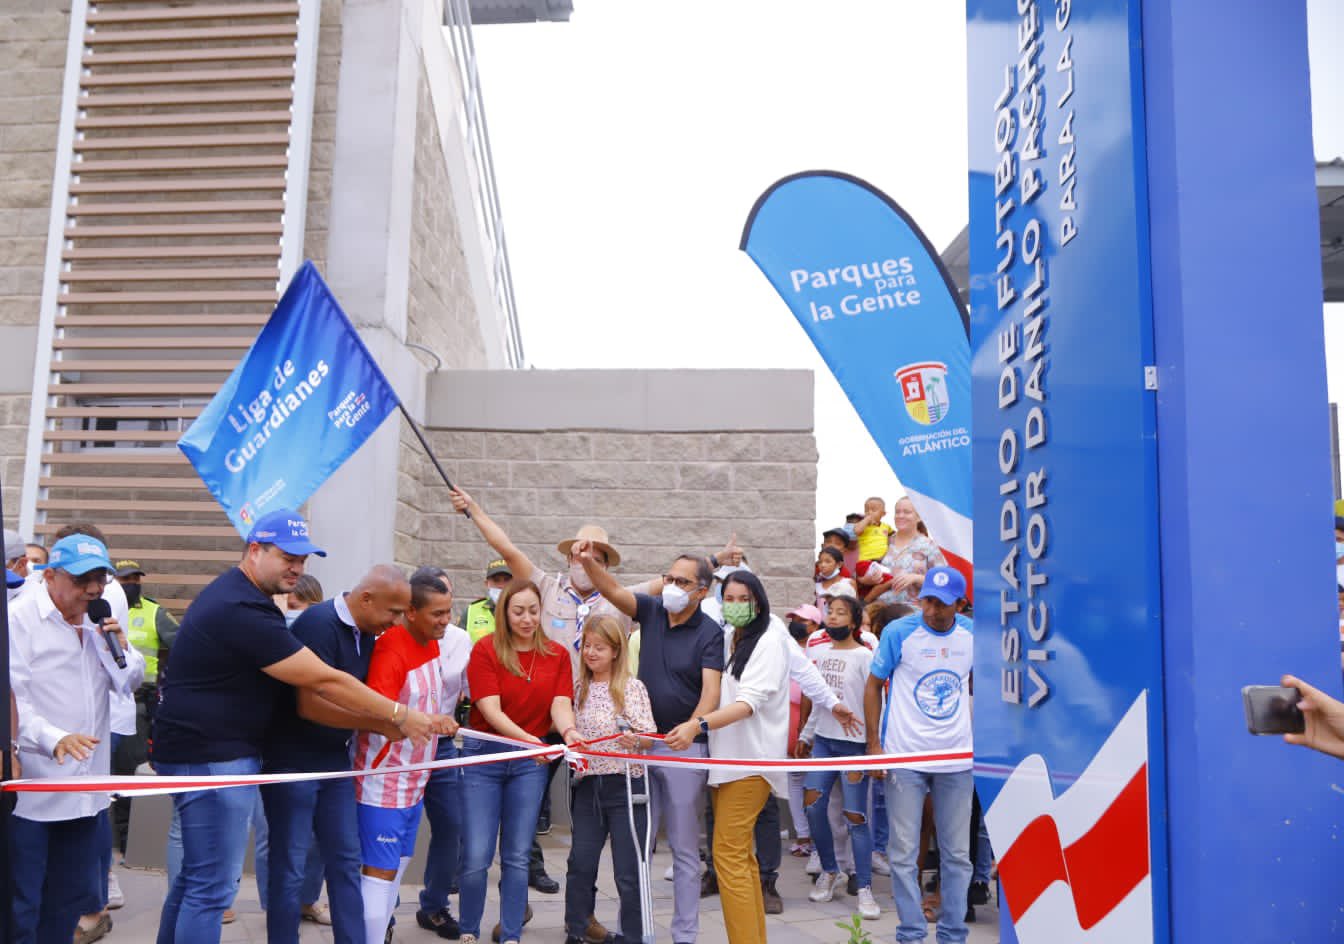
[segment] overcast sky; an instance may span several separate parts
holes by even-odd
[[[808,367],[816,376],[816,438],[820,450],[817,529],[838,523],[868,495],[900,496],[898,481],[789,310],[737,245],[747,213],[758,196],[777,178],[806,169],[837,169],[865,178],[905,207],[937,247],[945,247],[967,222],[964,4],[883,0],[723,0],[656,4],[645,0],[577,0],[570,23],[476,28],[475,35],[527,360],[538,368],[629,367]],[[1317,96],[1318,123],[1331,120],[1328,135],[1317,134],[1318,155],[1344,155],[1341,0],[1310,0],[1314,31],[1335,37],[1313,48],[1329,50],[1327,72],[1337,78],[1334,90]]]

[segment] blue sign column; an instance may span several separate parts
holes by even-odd
[[[1341,762],[1245,732],[1239,689],[1246,684],[1275,682],[1290,671],[1338,696],[1341,687],[1330,535],[1332,513],[1317,200],[1314,188],[1305,4],[1300,0],[1267,5],[1249,0],[1145,2],[1143,20],[1155,341],[1161,387],[1157,395],[1161,519],[1163,635],[1169,764],[1167,805],[1173,941],[1344,941],[1344,879],[1340,878]]]
[[[976,609],[976,778],[1000,869],[1005,938],[1031,942],[1344,940],[1331,854],[1340,798],[1330,793],[1331,762],[1275,740],[1248,737],[1240,710],[1241,685],[1274,682],[1286,670],[1339,687],[1327,530],[1330,500],[1319,259],[1310,142],[1304,8],[1300,3],[972,0],[968,5]]]

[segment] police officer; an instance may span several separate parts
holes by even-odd
[[[472,645],[485,636],[493,633],[495,627],[494,612],[495,604],[504,589],[513,578],[512,570],[506,559],[500,558],[491,561],[487,567],[484,581],[487,595],[474,601],[468,606],[464,623]]]
[[[114,576],[126,595],[129,617],[127,629],[128,642],[145,658],[144,682],[135,691],[136,734],[120,739],[113,753],[112,772],[118,775],[132,775],[147,758],[148,741],[157,700],[158,674],[161,665],[166,665],[166,657],[178,630],[178,623],[170,613],[156,601],[143,594],[144,569],[134,560],[116,561]],[[115,800],[112,807],[112,826],[116,845],[123,857],[126,850],[131,800],[123,797]]]

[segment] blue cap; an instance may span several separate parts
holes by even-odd
[[[7,589],[14,589],[23,585],[26,580],[9,568],[5,568],[5,579]]]
[[[947,605],[953,604],[958,600],[965,597],[967,588],[964,576],[955,568],[947,566],[940,566],[930,569],[926,574],[919,593],[919,598],[932,597]]]
[[[287,554],[296,555],[306,555],[315,554],[322,557],[326,557],[326,552],[314,545],[309,538],[307,522],[296,512],[288,509],[279,509],[264,515],[256,521],[246,539],[247,543],[259,543],[274,544]]]
[[[104,569],[110,572],[114,569],[105,545],[94,537],[79,532],[61,539],[54,544],[50,551],[47,565],[37,565],[35,569],[54,569],[63,570],[72,575],[79,576],[96,569]]]

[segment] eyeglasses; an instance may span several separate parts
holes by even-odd
[[[695,580],[677,576],[670,574],[665,574],[662,579],[666,583],[671,584],[681,589],[689,591],[700,588],[701,584]]]
[[[103,587],[108,584],[110,577],[106,571],[100,570],[91,571],[82,575],[75,575],[63,570],[57,571],[63,574],[73,583],[77,586],[84,587],[94,586]]]

